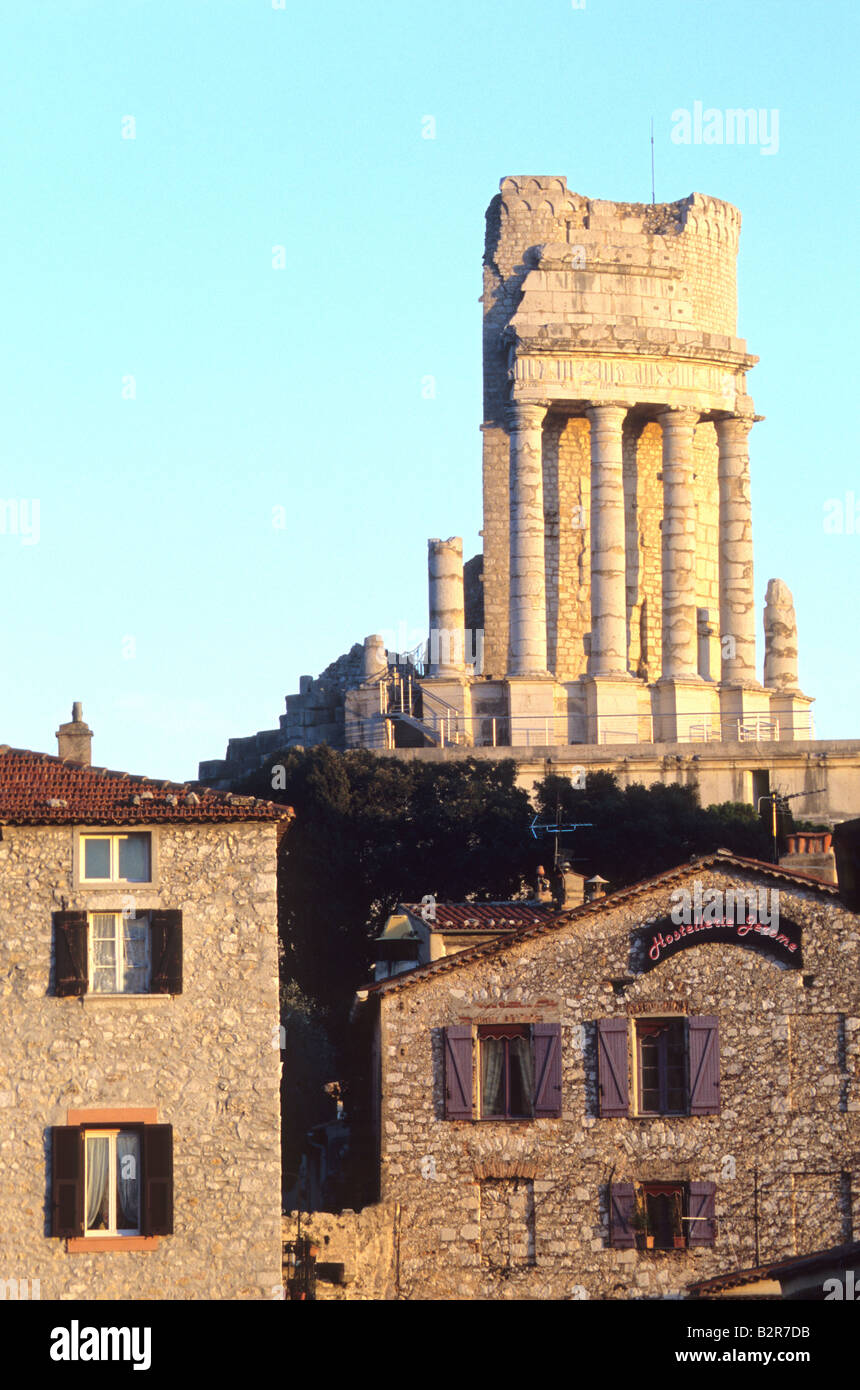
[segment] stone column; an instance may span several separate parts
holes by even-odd
[[[464,641],[465,612],[464,604],[463,542],[461,538],[452,537],[447,540],[433,539],[428,540],[429,603],[429,666],[428,675],[432,677],[463,675],[465,662]]]
[[[721,677],[723,683],[740,684],[756,683],[755,618],[753,583],[753,551],[748,448],[748,435],[753,422],[750,417],[732,416],[715,422],[719,452],[719,566],[720,632],[722,648]]]
[[[627,406],[609,404],[592,406],[586,412],[591,428],[591,646],[587,673],[597,676],[626,676],[627,668],[625,510],[623,489],[622,426],[627,413]]]
[[[662,678],[667,679],[698,680],[696,591],[695,578],[695,505],[693,487],[693,434],[700,417],[697,411],[670,408],[660,415],[663,437],[662,616]]]
[[[383,637],[377,633],[365,637],[363,645],[362,679],[368,681],[387,671],[388,667],[388,661]]]
[[[798,679],[798,643],[796,618],[792,595],[787,585],[780,579],[771,579],[767,586],[764,616],[765,646],[764,669],[764,686],[782,691],[795,693],[799,690]]]
[[[530,404],[515,404],[506,408],[510,440],[510,553],[509,608],[510,676],[547,676],[547,659],[545,575],[545,530],[543,500],[542,427],[547,407]]]

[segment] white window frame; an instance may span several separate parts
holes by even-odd
[[[103,885],[116,883],[140,886],[153,883],[153,838],[151,832],[133,829],[120,832],[82,832],[79,842],[80,849],[79,880],[81,884]],[[148,843],[149,878],[141,880],[131,880],[120,877],[119,870],[119,841],[127,839],[132,835],[146,835]],[[86,844],[94,840],[106,840],[110,848],[110,872],[107,878],[96,877],[90,878],[86,877]]]
[[[87,914],[88,939],[87,944],[88,977],[87,986],[88,993],[96,998],[117,995],[136,997],[151,993],[152,977],[151,912],[146,911],[134,914],[135,920],[146,921],[146,988],[139,990],[128,990],[120,987],[125,974],[124,952],[125,942],[123,924],[130,914],[124,911],[96,909]],[[95,939],[95,917],[112,917],[114,921],[115,961],[115,982],[117,986],[113,991],[95,990],[94,983],[96,966],[94,945]]]
[[[84,1237],[91,1239],[136,1236],[141,1234],[142,1185],[141,1180],[142,1158],[142,1137],[140,1128],[95,1126],[84,1128]],[[117,1138],[124,1133],[135,1134],[138,1142],[138,1171],[137,1175],[138,1193],[137,1227],[116,1229]],[[89,1142],[91,1138],[107,1138],[109,1142],[109,1169],[108,1173],[109,1223],[106,1229],[87,1229],[86,1198],[88,1176]]]

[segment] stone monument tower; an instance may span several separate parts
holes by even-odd
[[[737,334],[736,262],[741,214],[729,204],[697,194],[670,204],[648,205],[596,201],[569,191],[564,177],[506,177],[488,211],[484,263],[483,556],[483,672],[450,662],[430,664],[428,692],[458,711],[470,742],[483,743],[487,717],[510,745],[536,743],[674,742],[700,738],[736,740],[751,727],[768,739],[778,717],[783,738],[810,738],[809,701],[792,683],[762,684],[757,675],[748,448],[755,415],[745,376],[756,361]],[[431,542],[431,635],[446,631],[450,606],[436,606],[441,542]],[[447,587],[454,592],[453,539],[445,544]],[[447,651],[461,652],[464,644],[448,633]]]

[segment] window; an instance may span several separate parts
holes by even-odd
[[[90,972],[89,989],[95,993],[149,993],[150,963],[150,925],[148,913],[134,917],[118,912],[97,912],[89,915],[89,954]]]
[[[558,1118],[561,1114],[562,1081],[561,1072],[561,1026],[557,1023],[536,1023],[521,1025],[488,1024],[453,1026],[443,1029],[445,1073],[445,1118],[453,1120],[496,1120]]]
[[[609,1245],[614,1248],[634,1248],[661,1251],[714,1245],[716,1232],[715,1212],[716,1186],[710,1182],[670,1182],[612,1183],[609,1190]]]
[[[149,832],[132,832],[120,834],[89,834],[81,836],[81,857],[80,882],[102,883],[115,882],[142,883],[151,881],[151,836]]]
[[[57,912],[54,917],[55,991],[58,996],[129,994],[178,994],[182,992],[182,912],[175,910],[156,910],[133,917],[119,910],[88,912],[77,910]]]
[[[650,1017],[600,1019],[597,1024],[598,1092],[600,1117],[701,1116],[720,1113],[720,1080],[718,1019],[712,1015],[668,1018]],[[632,1097],[629,1077],[631,1051],[634,1065],[634,1093]]]
[[[135,1235],[140,1233],[140,1136],[136,1130],[86,1130],[84,1134],[85,1151],[84,1182],[85,1194],[84,1235]]]
[[[686,1020],[678,1018],[664,1020],[648,1019],[637,1020],[634,1025],[638,1076],[638,1114],[678,1115],[687,1113],[686,1032]]]
[[[52,1175],[51,1180],[52,1214],[52,1236],[73,1239],[114,1241],[173,1234],[173,1127],[158,1123],[129,1125],[113,1121],[113,1112],[107,1112],[108,1122],[57,1126],[51,1130]]]
[[[531,1030],[527,1025],[490,1025],[478,1027],[481,1084],[480,1095],[480,1113],[482,1118],[531,1118],[533,1113],[534,1065]]]

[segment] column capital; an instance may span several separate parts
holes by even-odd
[[[659,412],[658,417],[663,429],[693,429],[701,422],[701,412],[687,407],[667,407]]]
[[[600,403],[592,403],[587,406],[584,413],[590,421],[595,422],[605,419],[610,421],[619,417],[624,418],[631,408],[628,404],[621,402],[602,402]]]
[[[732,439],[745,439],[749,433],[757,417],[745,415],[725,415],[715,420],[714,424],[719,438]]]
[[[539,404],[523,402],[513,402],[505,405],[505,418],[508,431],[535,429],[541,428],[548,409],[548,404]]]

